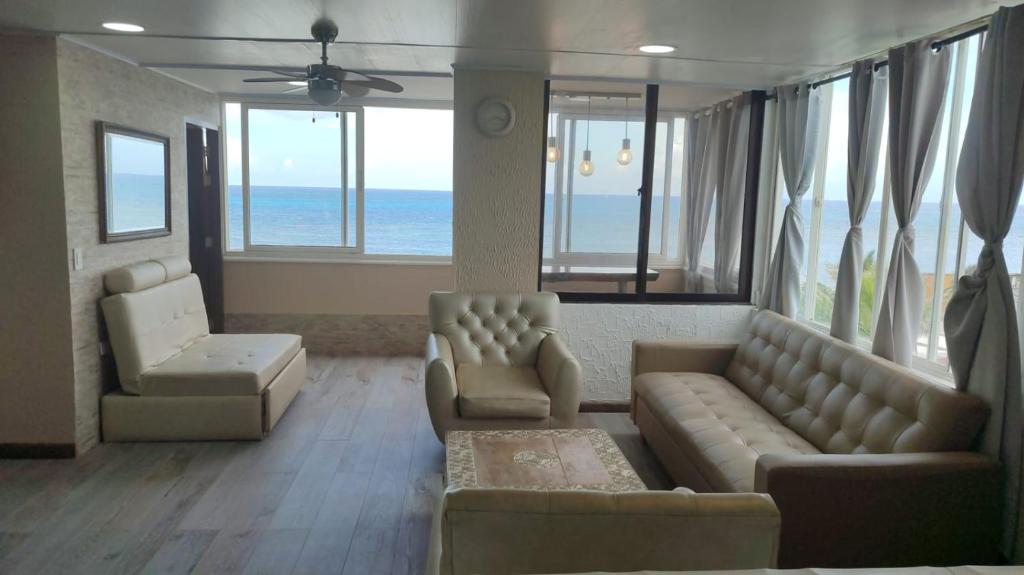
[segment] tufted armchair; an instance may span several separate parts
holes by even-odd
[[[425,381],[426,401],[432,424],[439,439],[444,442],[448,430],[572,427],[579,408],[582,387],[580,366],[557,335],[559,299],[552,293],[513,294],[473,294],[446,292],[435,292],[430,295],[429,306],[431,332],[427,342]]]

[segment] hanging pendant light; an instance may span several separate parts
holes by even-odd
[[[548,162],[551,163],[557,162],[560,158],[561,154],[560,150],[557,145],[557,141],[556,137],[548,137],[547,142],[548,140],[546,157]]]
[[[579,166],[579,172],[583,177],[588,177],[594,173],[594,166],[591,159],[591,151],[589,148],[590,120],[591,110],[591,99],[588,95],[587,118],[587,124],[586,147],[583,153],[583,159]]]
[[[547,139],[547,145],[546,158],[549,163],[556,163],[561,157],[561,152],[558,146],[556,136],[549,136]],[[553,127],[553,112],[550,112],[551,104],[549,99],[549,119],[548,126],[549,134]],[[551,96],[550,100],[553,100],[553,96]]]
[[[628,103],[629,98],[627,96],[626,101],[624,119],[625,130],[624,137],[622,141],[622,147],[618,152],[616,158],[619,165],[626,166],[631,163],[633,156],[630,145],[630,140],[628,136]]]

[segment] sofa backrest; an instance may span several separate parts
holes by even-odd
[[[501,365],[512,366],[535,366],[540,342],[548,335],[557,332],[559,325],[559,301],[556,294],[544,292],[536,293],[477,294],[448,292],[430,293],[429,308],[431,331],[446,336],[450,343],[455,364]]]
[[[139,378],[141,374],[180,352],[198,339],[209,334],[209,327],[199,279],[192,273],[188,260],[183,258],[166,258],[143,262],[108,272],[104,278],[105,287],[112,295],[103,299],[101,304],[117,366],[121,387],[127,393],[140,394]]]
[[[826,453],[900,453],[969,450],[988,416],[988,407],[979,399],[927,380],[913,371],[822,333],[809,326],[764,309],[755,315],[726,372],[726,377],[786,425]]]
[[[485,573],[554,573],[587,571],[632,572],[643,570],[691,570],[775,567],[780,529],[779,512],[769,495],[750,493],[717,494],[692,492],[688,490],[611,493],[592,491],[547,491],[477,488],[447,491],[435,519],[427,574],[466,575]]]

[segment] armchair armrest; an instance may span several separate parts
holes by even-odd
[[[427,407],[434,430],[440,441],[444,443],[445,439],[444,434],[447,427],[444,423],[458,418],[458,390],[455,378],[455,369],[452,350],[450,343],[444,335],[433,333],[428,336],[427,343],[425,365],[425,390]]]
[[[631,374],[631,417],[636,420],[636,393],[632,389],[636,377],[644,373],[657,372],[693,372],[723,375],[736,352],[739,344],[719,343],[702,343],[674,340],[635,340],[632,347]]]
[[[989,564],[998,558],[1001,471],[996,463],[981,454],[964,452],[930,453],[842,455],[765,455],[758,458],[755,474],[755,491],[771,494],[783,517],[779,567],[876,567],[887,566]]]
[[[580,365],[570,352],[566,344],[557,335],[553,334],[544,338],[540,345],[537,362],[537,370],[551,400],[551,416],[560,420],[560,424],[570,424],[574,421],[580,405],[582,392],[582,374]]]

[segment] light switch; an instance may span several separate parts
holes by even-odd
[[[84,262],[83,253],[81,249],[77,248],[73,248],[72,252],[73,258],[73,271],[79,271],[84,269]]]

